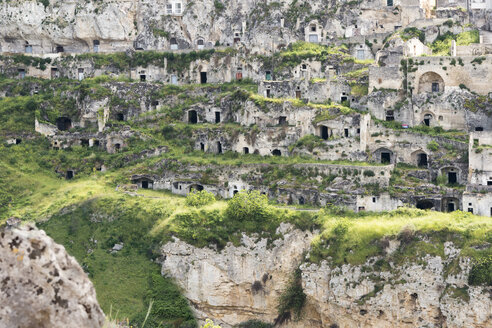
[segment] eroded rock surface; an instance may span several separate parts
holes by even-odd
[[[96,300],[96,294],[92,284],[82,269],[73,257],[68,255],[63,246],[57,244],[43,231],[30,226],[0,230],[0,327],[39,328],[54,328],[101,327],[105,320],[104,315]]]
[[[184,288],[184,293],[194,308],[197,319],[203,321],[207,318],[211,318],[225,327],[252,319],[259,319],[272,322],[277,316],[277,299],[288,281],[294,269],[299,265],[303,253],[309,246],[313,235],[309,232],[303,232],[299,230],[293,230],[291,225],[281,225],[278,231],[285,235],[283,239],[275,240],[270,246],[265,238],[259,240],[243,235],[241,246],[237,247],[228,244],[220,253],[210,248],[197,248],[177,239],[173,242],[166,244],[162,250],[165,257],[162,268],[162,273],[175,278],[180,287]]]
[[[301,321],[286,323],[287,327],[336,327],[341,328],[364,327],[372,328],[415,327],[474,327],[479,328],[492,327],[492,288],[484,286],[468,286],[468,275],[471,268],[470,259],[460,256],[460,250],[450,242],[446,242],[443,257],[428,255],[415,263],[409,261],[400,265],[387,260],[384,269],[380,267],[384,258],[371,258],[363,265],[330,266],[326,260],[318,264],[301,264],[302,284],[307,297]],[[200,249],[178,240],[164,246],[162,250],[165,257],[161,273],[175,278],[192,305],[199,320],[210,318],[227,328],[252,319],[273,323],[277,315],[278,297],[286,285],[293,271],[301,261],[303,252],[309,251],[312,234],[291,229],[287,224],[280,229],[284,234],[284,239],[277,240],[270,247],[265,239],[257,241],[244,235],[242,241],[243,245],[238,247],[228,245],[221,253],[209,248]],[[386,255],[395,252],[401,244],[397,240],[390,240],[386,249]],[[449,271],[452,262],[455,268]]]

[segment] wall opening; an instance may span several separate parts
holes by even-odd
[[[475,127],[475,131],[480,132],[480,131],[484,131],[483,127]]]
[[[345,128],[344,131],[344,135],[345,137],[349,137],[349,129]]]
[[[57,45],[55,49],[56,53],[62,53],[64,52],[64,48],[63,46]]]
[[[84,79],[84,70],[83,68],[79,68],[78,71],[78,80],[80,81]]]
[[[243,147],[243,153],[245,154],[249,154],[249,148],[247,147]]]
[[[99,147],[100,145],[100,141],[96,139],[93,141],[93,147]]]
[[[73,178],[74,176],[74,171],[70,170],[69,169],[66,173],[66,179],[69,180]]]
[[[200,150],[203,151],[205,150],[205,146],[204,143],[200,143]]]
[[[72,123],[70,119],[66,117],[59,117],[58,119],[57,117],[56,124],[57,128],[62,131],[66,131],[70,129],[72,127]]]
[[[419,154],[418,153],[417,159],[417,163],[418,167],[427,167],[428,165],[428,161],[427,154],[423,153]]]
[[[272,76],[271,71],[266,71],[265,74],[265,79],[268,80],[272,80]]]
[[[421,200],[417,201],[416,208],[424,210],[432,209],[434,207],[434,203],[432,200],[424,199],[425,200]]]
[[[298,200],[300,206],[301,205],[305,205],[305,200],[303,196],[300,196]]]
[[[328,127],[324,126],[320,126],[321,134],[322,139],[327,140],[329,139],[329,132]]]
[[[280,116],[278,120],[278,125],[282,126],[286,126],[287,124],[287,117],[285,116]]]
[[[178,50],[178,46],[177,39],[175,38],[171,38],[170,41],[170,46],[171,50]]]
[[[393,110],[390,110],[386,111],[386,121],[394,121],[395,117],[394,119],[394,112]]]
[[[219,112],[215,112],[215,123],[220,123],[221,121],[221,113]]]
[[[430,126],[433,116],[430,114],[425,114],[424,117],[424,121],[423,121],[426,126]]]
[[[20,79],[21,79],[25,78],[26,74],[25,69],[18,69],[18,75]]]
[[[200,83],[202,84],[206,84],[207,82],[207,72],[200,72]]]
[[[117,151],[120,151],[121,147],[121,144],[117,143],[114,145],[115,151],[119,152]]]
[[[140,74],[140,80],[141,82],[145,82],[146,80],[146,75],[144,74]]]
[[[95,52],[99,52],[100,41],[98,40],[93,40],[93,51]]]
[[[221,142],[217,142],[217,153],[220,154],[223,152],[222,146]]]
[[[270,89],[266,89],[266,97],[269,98],[271,97],[271,90]]]
[[[122,113],[117,113],[116,116],[117,121],[124,121],[124,114]]]
[[[389,152],[381,152],[381,163],[386,164],[390,164],[391,162],[391,153]]]
[[[199,184],[194,184],[189,187],[189,191],[192,192],[194,190],[198,191],[202,191],[204,190],[204,186]]]
[[[89,147],[89,139],[81,139],[81,146]]]
[[[438,74],[434,72],[426,72],[420,77],[419,82],[418,92],[421,93],[428,92],[426,93],[435,92],[443,92],[445,87],[443,78]]]
[[[275,149],[272,151],[272,155],[275,156],[281,156],[281,151],[279,149]]]
[[[296,90],[296,99],[300,99],[301,97],[301,91],[300,90]]]
[[[26,44],[25,47],[25,53],[32,53],[32,45]]]
[[[455,172],[448,172],[448,183],[451,184],[456,184],[457,182],[457,173]]]
[[[193,124],[197,124],[198,123],[198,119],[197,112],[194,110],[190,110],[188,113],[188,119],[189,123]]]
[[[59,77],[58,70],[56,67],[52,67],[51,70],[51,77],[52,79],[57,78]]]

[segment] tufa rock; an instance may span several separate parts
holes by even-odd
[[[73,257],[68,255],[63,246],[57,244],[43,231],[31,226],[19,227],[21,228],[0,229],[0,305],[0,327],[37,328],[77,327],[92,328],[101,327],[105,319],[104,315],[97,302],[94,287],[82,269]]]

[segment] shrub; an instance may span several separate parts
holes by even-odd
[[[214,202],[215,200],[215,196],[210,192],[205,190],[199,191],[194,190],[188,194],[185,201],[186,205],[196,207],[200,207]]]
[[[438,151],[439,149],[439,145],[436,141],[432,141],[427,144],[427,149],[428,149],[432,151]]]
[[[301,313],[305,303],[306,295],[303,290],[302,286],[301,275],[301,271],[298,267],[294,272],[286,288],[282,293],[279,298],[278,309],[279,316],[276,321],[281,324],[282,318],[289,318],[292,313],[293,313],[295,321],[296,320],[300,319]]]
[[[267,213],[268,205],[268,201],[267,196],[262,194],[258,191],[241,191],[234,196],[229,202],[225,212],[225,216],[229,219],[237,221],[259,221],[265,218]]]
[[[364,170],[363,175],[366,177],[374,177],[375,175],[375,173],[371,170]]]
[[[468,279],[468,283],[471,285],[480,285],[484,284],[488,286],[492,286],[492,257],[487,258],[483,258],[476,261],[471,270]]]

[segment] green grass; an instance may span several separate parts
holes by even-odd
[[[402,239],[402,245],[393,260],[402,262],[407,261],[415,261],[426,254],[431,254],[443,256],[443,243],[449,240],[462,249],[462,254],[476,258],[488,257],[492,250],[489,246],[485,251],[477,251],[472,246],[481,245],[492,242],[492,224],[489,218],[475,216],[471,214],[458,211],[451,213],[446,213],[407,209],[403,208],[392,212],[374,213],[367,212],[359,214],[343,211],[324,211],[319,214],[318,221],[322,226],[322,232],[313,243],[313,249],[311,253],[311,261],[317,262],[330,256],[334,265],[339,265],[344,263],[357,264],[362,264],[370,257],[384,254],[380,242],[384,238]],[[418,236],[427,236],[429,242],[422,241]]]

